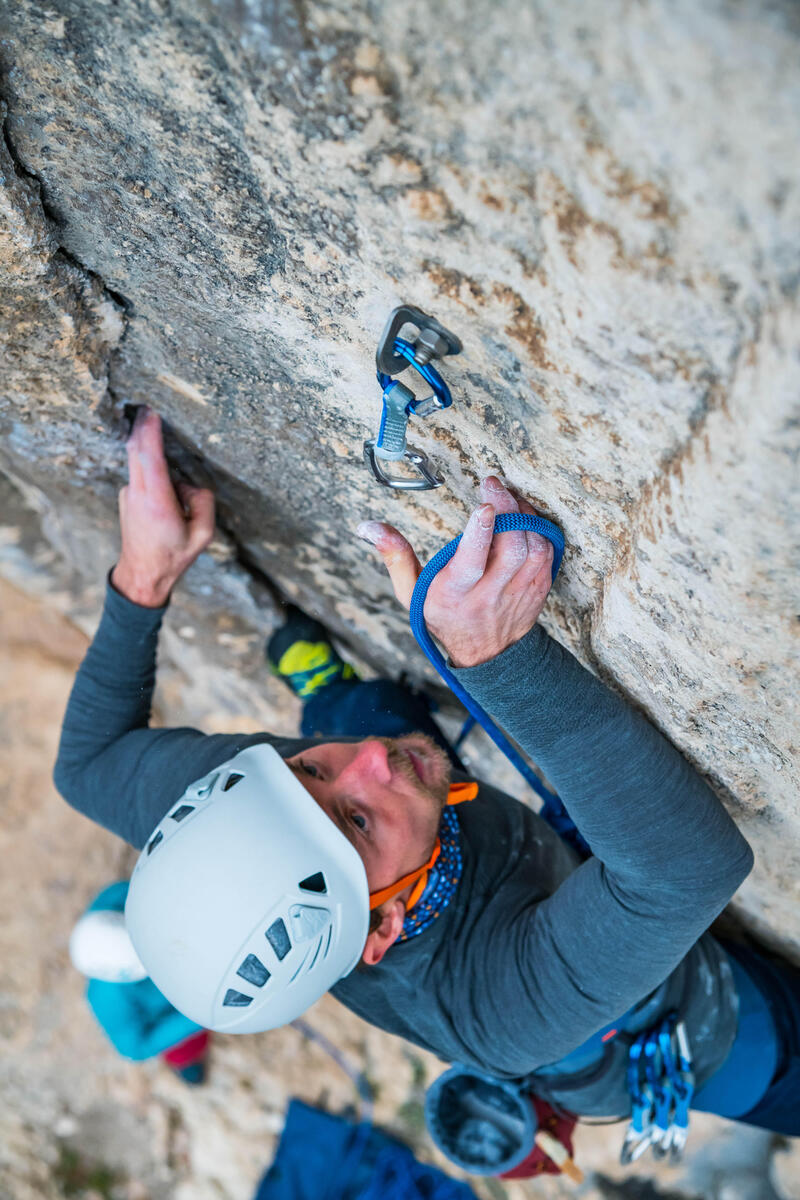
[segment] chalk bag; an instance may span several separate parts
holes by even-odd
[[[475,1175],[496,1176],[510,1172],[532,1153],[537,1129],[537,1118],[531,1099],[512,1083],[495,1079],[472,1069],[456,1066],[441,1075],[426,1092],[425,1114],[428,1131],[436,1146],[456,1165]]]

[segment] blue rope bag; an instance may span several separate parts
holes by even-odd
[[[424,567],[416,583],[410,605],[410,623],[412,631],[420,647],[452,691],[474,719],[515,767],[543,802],[539,815],[585,859],[591,856],[591,850],[573,822],[560,798],[544,786],[534,770],[481,706],[470,694],[450,670],[427,630],[423,613],[425,601],[433,579],[452,559],[461,540],[460,535],[443,547]],[[553,582],[560,568],[565,546],[564,534],[555,524],[539,516],[517,513],[496,515],[493,533],[516,531],[535,532],[547,538],[554,547],[554,555],[551,571]]]

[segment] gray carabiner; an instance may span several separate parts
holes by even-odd
[[[378,484],[397,490],[410,491],[430,490],[442,486],[444,478],[436,472],[425,454],[409,446],[404,449],[403,453],[390,461],[404,461],[419,473],[419,478],[409,479],[388,476],[382,467],[374,438],[364,442],[363,451],[365,460]]]

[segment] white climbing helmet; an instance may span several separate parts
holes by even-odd
[[[261,1032],[289,1023],[357,965],[364,948],[369,926],[369,891],[362,858],[270,745],[262,744],[244,750],[191,785],[154,830],[140,856],[131,879],[125,912],[129,934],[154,983],[180,1012],[207,1029],[235,1033]]]
[[[89,978],[112,983],[128,983],[140,981],[147,977],[147,972],[135,951],[126,927],[124,912],[98,909],[85,913],[77,922],[72,931],[69,942],[69,952],[71,960],[76,969]]]

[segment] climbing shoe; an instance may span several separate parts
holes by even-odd
[[[272,672],[284,680],[294,693],[303,699],[309,699],[331,683],[358,678],[353,668],[342,660],[331,643],[329,635],[323,625],[291,604],[287,609],[287,621],[270,638],[266,647],[266,656]]]

